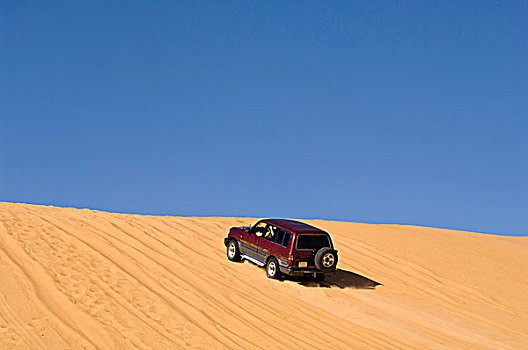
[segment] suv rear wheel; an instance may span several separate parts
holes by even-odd
[[[266,271],[267,277],[273,279],[277,279],[280,277],[280,273],[278,261],[273,257],[272,257],[268,259],[266,266]]]
[[[233,239],[231,239],[227,247],[227,256],[229,260],[234,262],[238,262],[241,260],[240,255],[240,253],[237,241]]]

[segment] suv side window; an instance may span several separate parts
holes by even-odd
[[[284,238],[281,244],[283,246],[287,248],[289,248],[291,241],[292,236],[291,232],[285,230],[281,230],[284,232]]]
[[[263,221],[258,223],[254,226],[253,226],[251,230],[256,236],[261,237],[266,231],[266,226],[269,225],[265,222]]]
[[[270,224],[269,223],[266,227],[265,233],[264,233],[263,237],[268,240],[274,242],[277,235],[278,228],[277,227]]]
[[[276,234],[275,234],[273,242],[276,243],[280,245],[282,245],[283,239],[284,239],[285,231],[282,229],[278,228]]]

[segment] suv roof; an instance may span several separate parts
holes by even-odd
[[[262,220],[277,226],[295,233],[327,233],[320,229],[302,222],[286,219],[266,219]]]

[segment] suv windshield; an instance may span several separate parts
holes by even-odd
[[[297,249],[319,249],[323,247],[330,247],[329,238],[325,235],[299,235],[297,245]]]

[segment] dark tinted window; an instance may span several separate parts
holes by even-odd
[[[273,240],[275,243],[282,244],[284,238],[285,232],[284,230],[280,229],[278,229],[275,236],[274,235],[274,240]]]
[[[286,231],[284,231],[284,239],[282,243],[283,246],[289,248],[291,241],[292,234],[290,232]]]
[[[329,241],[327,236],[325,235],[299,235],[298,239],[297,248],[298,249],[319,249],[323,247],[330,247]]]

